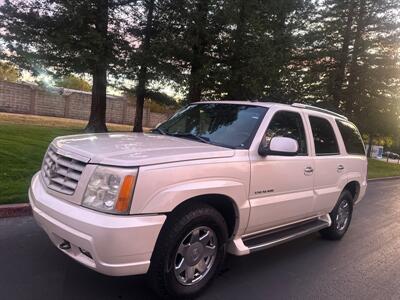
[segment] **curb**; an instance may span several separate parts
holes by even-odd
[[[17,217],[24,216],[28,216],[32,214],[32,210],[30,205],[27,203],[21,203],[19,204],[10,204],[0,205],[0,218]]]
[[[400,179],[400,176],[395,176],[391,177],[386,177],[376,178],[368,179],[368,182],[381,181],[391,180],[395,180]]]

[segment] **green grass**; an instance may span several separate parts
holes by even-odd
[[[79,133],[81,129],[58,128],[16,124],[0,124],[0,204],[28,202],[27,194],[30,181],[34,173],[40,169],[43,156],[48,146],[52,139],[58,136]]]
[[[400,176],[400,164],[393,163],[389,163],[385,161],[381,161],[373,159],[369,159],[368,164],[368,178],[372,179],[373,178],[380,178],[385,177]]]

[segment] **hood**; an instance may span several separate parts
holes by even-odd
[[[131,133],[102,133],[100,134],[86,134],[61,137],[56,138],[53,142],[54,146],[64,152],[68,152],[77,154],[91,163],[121,166],[139,166],[191,160],[228,157],[233,156],[235,151],[231,149],[207,144],[187,139],[155,134]]]

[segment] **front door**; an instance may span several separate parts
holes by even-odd
[[[312,215],[314,199],[313,192],[314,162],[310,154],[308,142],[309,138],[304,128],[304,117],[296,111],[290,111],[283,110],[275,112],[269,124],[264,137],[269,141],[274,137],[280,136],[293,138],[298,141],[299,149],[297,156],[286,156],[270,155],[263,157],[255,153],[251,154],[251,171],[250,202],[251,208],[249,224],[246,233],[253,233],[259,231],[302,220]]]

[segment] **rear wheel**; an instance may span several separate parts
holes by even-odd
[[[334,240],[340,240],[344,236],[347,231],[351,221],[353,209],[353,199],[352,195],[349,191],[345,190],[341,194],[337,203],[335,207],[330,214],[332,222],[331,226],[320,231],[321,236],[327,239]]]
[[[201,292],[210,283],[214,276],[218,271],[223,261],[225,254],[225,243],[227,239],[227,227],[224,219],[219,212],[210,206],[205,204],[197,204],[184,207],[172,213],[161,233],[152,257],[151,264],[149,271],[149,279],[152,286],[159,296],[166,298],[174,298],[191,297]]]

